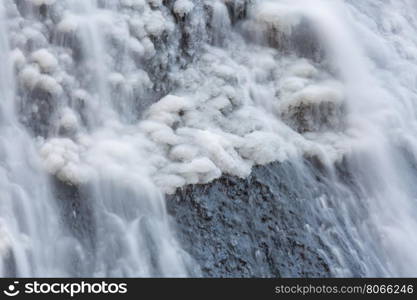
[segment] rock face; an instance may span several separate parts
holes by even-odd
[[[358,185],[350,174],[348,163],[344,161],[335,167],[332,177],[318,160],[310,159],[298,164],[274,162],[268,165],[254,167],[250,176],[244,179],[229,175],[225,175],[209,184],[197,185],[189,185],[166,197],[166,204],[177,239],[182,248],[191,256],[195,267],[201,269],[201,275],[205,277],[316,277],[347,276],[360,277],[368,274],[363,262],[369,255],[367,248],[357,244],[348,219],[361,223],[367,218],[368,209],[365,203],[359,202],[354,205],[359,209],[352,216],[346,215],[345,204],[349,202],[349,194],[339,193],[343,189],[358,191]],[[95,237],[100,225],[94,222],[94,212],[85,189],[63,183],[54,179],[55,191],[63,220],[70,225],[69,229],[89,252],[93,261],[97,241]],[[85,276],[93,266],[83,266],[74,264],[72,272],[78,276]],[[200,272],[190,272],[190,276],[198,276]],[[332,187],[336,182],[339,190]]]
[[[167,201],[168,211],[176,220],[180,243],[200,264],[204,277],[327,277],[331,275],[329,263],[337,264],[322,242],[317,230],[322,224],[322,220],[316,215],[314,198],[322,192],[317,187],[323,186],[318,177],[313,182],[314,174],[301,175],[289,164],[274,163],[267,166],[255,167],[250,178],[242,179],[226,175],[210,184],[189,186],[168,197]]]

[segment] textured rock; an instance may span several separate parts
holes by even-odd
[[[242,179],[234,176],[226,175],[208,184],[198,185],[189,185],[166,198],[167,209],[172,218],[171,222],[176,231],[176,237],[184,250],[188,252],[200,268],[204,277],[322,277],[339,276],[343,274],[356,277],[365,276],[366,272],[361,261],[368,254],[354,243],[343,210],[337,205],[338,201],[345,201],[345,195],[341,194],[331,186],[326,168],[317,160],[310,159],[299,165],[277,162],[264,166],[256,166],[248,178]],[[54,180],[55,190],[62,217],[72,233],[93,256],[96,241],[94,237],[97,226],[94,221],[94,211],[84,188],[68,185],[58,180]],[[351,176],[346,160],[335,168],[338,183],[353,190],[357,189],[355,181]],[[367,208],[365,203],[357,202],[359,213],[348,217],[358,223],[367,218]],[[74,264],[73,274],[85,275],[92,266],[83,266]]]
[[[267,166],[255,168],[249,178],[243,179],[226,175],[210,184],[190,186],[178,191],[167,199],[168,210],[175,218],[178,225],[178,237],[183,246],[197,261],[201,266],[204,276],[239,277],[323,277],[330,276],[329,262],[332,258],[315,230],[321,225],[320,217],[315,215],[313,198],[321,193],[320,189],[313,188],[313,185],[319,186],[323,185],[319,180],[308,182],[304,176],[296,172],[295,168],[288,164],[273,163]]]

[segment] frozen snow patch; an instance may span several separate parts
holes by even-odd
[[[49,73],[54,71],[56,70],[58,66],[58,62],[54,55],[50,53],[47,49],[41,49],[32,53],[31,57],[32,61],[36,62],[40,67],[42,71]]]
[[[183,17],[188,14],[193,10],[194,6],[194,4],[189,0],[176,0],[174,6],[174,11],[178,16]]]

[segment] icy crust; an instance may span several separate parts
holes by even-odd
[[[303,16],[293,5],[287,1],[282,1],[278,3],[275,1],[271,1],[267,0],[260,3],[253,11],[253,23],[274,29],[279,33],[283,35],[289,35],[294,27],[296,27],[300,23]]]
[[[47,169],[63,180],[75,184],[85,182],[99,170],[124,174],[147,174],[167,193],[173,193],[177,188],[188,184],[207,183],[225,173],[245,177],[249,175],[253,165],[299,158],[303,156],[317,156],[330,163],[341,158],[347,148],[340,138],[341,133],[333,132],[312,133],[303,136],[279,120],[279,115],[291,105],[329,101],[337,104],[343,100],[343,88],[340,83],[333,82],[306,61],[284,62],[275,59],[278,54],[268,50],[256,49],[260,57],[246,57],[240,53],[235,53],[236,58],[231,58],[226,51],[208,48],[196,67],[190,68],[175,75],[175,81],[182,84],[175,95],[167,95],[148,109],[143,120],[135,125],[127,126],[119,123],[109,124],[92,134],[78,133],[73,142],[67,139],[53,139],[47,141],[40,147]],[[269,110],[260,100],[274,99]],[[277,82],[256,81],[270,76],[275,77]],[[286,91],[279,98],[275,95],[280,91]],[[257,91],[262,91],[263,95],[253,95]],[[264,58],[265,64],[258,64]],[[268,66],[267,61],[274,64]]]
[[[183,17],[191,12],[194,7],[194,5],[192,1],[188,0],[176,0],[174,6],[174,11],[178,16]]]
[[[254,165],[309,156],[316,156],[331,163],[341,158],[348,149],[348,141],[341,131],[330,128],[323,131],[298,132],[287,119],[297,118],[291,113],[294,107],[305,105],[316,106],[328,102],[339,108],[344,102],[344,85],[333,78],[324,67],[301,57],[283,56],[278,49],[260,46],[243,39],[236,31],[225,34],[225,43],[221,48],[205,43],[200,56],[181,68],[173,66],[171,60],[178,48],[161,49],[161,41],[171,38],[178,41],[181,37],[174,16],[202,18],[201,11],[204,6],[217,6],[212,11],[227,12],[225,1],[201,1],[176,0],[171,11],[158,0],[124,0],[98,8],[80,0],[76,6],[70,6],[71,1],[32,0],[33,10],[45,4],[48,10],[44,18],[23,18],[16,6],[10,5],[9,14],[15,20],[11,37],[12,55],[19,86],[19,96],[28,120],[41,112],[51,119],[52,128],[38,138],[39,151],[47,171],[66,183],[78,185],[105,176],[131,182],[140,177],[147,176],[165,192],[170,193],[187,184],[207,183],[224,173],[245,177],[249,175]],[[283,9],[262,1],[249,6],[255,11],[242,27],[257,23],[272,24],[274,28],[283,28],[283,35],[298,23],[297,18],[283,18]],[[167,80],[171,87],[169,92],[147,108],[139,121],[134,107],[152,95],[156,80]],[[173,71],[167,71],[167,79],[158,79],[151,67],[154,60],[159,64],[171,65]],[[39,108],[43,101],[49,105]],[[91,38],[99,39],[90,44]],[[50,28],[55,28],[52,35]]]

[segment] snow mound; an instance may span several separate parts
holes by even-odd
[[[178,16],[183,17],[188,14],[193,10],[194,6],[194,4],[189,0],[176,0],[174,6],[174,11]]]

